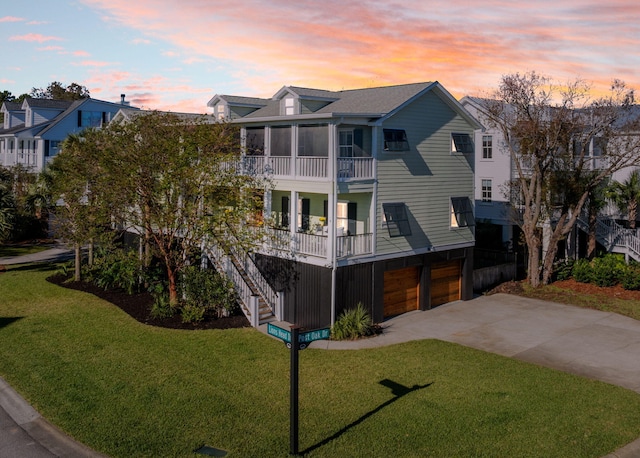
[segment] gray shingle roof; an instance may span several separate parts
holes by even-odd
[[[428,82],[411,84],[341,91],[329,91],[307,88],[291,87],[285,88],[302,98],[324,99],[330,102],[315,112],[316,114],[365,115],[383,116],[398,108],[434,83]],[[267,105],[242,118],[244,119],[271,117],[280,115],[280,101],[271,99]]]
[[[33,108],[41,108],[56,109],[65,110],[70,107],[73,103],[78,101],[56,100],[46,99],[30,98],[26,98],[24,102]],[[82,101],[86,99],[82,99]]]

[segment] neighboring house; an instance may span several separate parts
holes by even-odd
[[[466,96],[460,100],[461,105],[486,127],[475,133],[475,211],[476,221],[490,223],[501,227],[501,240],[505,247],[513,248],[514,227],[517,225],[513,218],[508,191],[510,181],[515,178],[514,166],[509,151],[505,146],[502,132],[494,128],[490,128],[480,110],[482,99]]]
[[[495,128],[491,128],[482,112],[483,99],[466,96],[460,100],[461,105],[486,127],[482,131],[476,131],[475,144],[476,159],[475,164],[475,216],[477,221],[490,223],[501,227],[503,246],[513,249],[518,241],[519,228],[515,219],[514,209],[509,194],[509,182],[517,178],[517,171],[508,149],[505,145],[503,133]],[[615,221],[627,218],[626,212],[609,203],[599,210],[597,237],[599,243],[608,251],[619,252],[640,260],[640,239],[629,234],[621,235],[624,231]],[[577,230],[568,240],[559,256],[579,257],[586,249],[586,233],[588,227],[586,215],[578,220]],[[599,169],[606,165],[601,156],[603,147],[596,137],[589,141],[586,158],[588,167]],[[638,166],[629,166],[616,171],[611,175],[611,180],[623,182]],[[630,116],[635,117],[640,116],[640,107],[635,107]],[[553,217],[547,224],[542,226],[546,232],[553,223]],[[546,237],[543,241],[543,251],[546,251]],[[581,143],[573,146],[582,148]]]
[[[264,194],[264,221],[270,224],[274,242],[260,250],[253,258],[272,290],[278,292],[279,304],[269,304],[277,318],[312,329],[331,325],[343,311],[362,303],[370,312],[375,322],[412,310],[423,310],[451,301],[472,298],[474,227],[474,134],[481,126],[437,81],[339,92],[285,86],[270,99],[216,95],[208,103],[216,117],[241,126],[244,173],[265,174],[271,178],[274,187]],[[253,272],[253,282],[261,281]]]
[[[22,104],[4,102],[0,109],[4,116],[4,124],[0,130],[0,165],[9,167],[19,164],[39,173],[43,168],[59,151],[61,143],[69,134],[76,134],[89,127],[100,127],[108,123],[122,106],[129,106],[122,94],[120,103],[114,103],[88,98],[72,101],[26,98]]]

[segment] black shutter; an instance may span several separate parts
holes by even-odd
[[[348,226],[348,230],[347,235],[356,235],[356,227],[357,211],[357,207],[356,202],[348,202],[347,206]]]
[[[310,216],[310,199],[306,198],[303,198],[302,201],[301,211],[302,217],[302,225],[301,229],[306,232],[309,228]]]
[[[78,110],[78,127],[82,127],[82,111],[80,110]]]
[[[47,157],[49,156],[50,152],[50,140],[45,140],[44,143],[44,156]]]
[[[281,212],[281,226],[287,228],[289,227],[289,213],[290,215],[289,197],[287,196],[283,196],[281,200],[282,211]]]

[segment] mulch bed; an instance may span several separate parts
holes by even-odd
[[[82,281],[78,282],[69,280],[69,277],[59,274],[48,277],[47,281],[62,287],[85,292],[92,294],[113,304],[138,321],[148,325],[167,328],[192,330],[215,329],[224,329],[250,327],[250,323],[244,315],[233,316],[213,319],[206,319],[197,323],[183,323],[179,314],[169,318],[155,318],[150,315],[153,298],[149,292],[136,293],[131,295],[122,290],[104,290],[91,283]]]
[[[633,300],[640,301],[640,291],[626,290],[619,284],[611,287],[602,287],[588,283],[582,283],[578,282],[573,279],[554,281],[551,285],[560,289],[572,291],[577,293],[595,296],[602,295],[609,297],[626,300]],[[511,281],[500,284],[486,294],[502,293],[522,295],[524,290],[521,282]]]

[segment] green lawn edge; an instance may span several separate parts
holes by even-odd
[[[55,266],[14,267],[0,274],[0,374],[47,419],[93,449],[113,457],[146,456],[200,456],[193,452],[204,444],[228,451],[230,456],[255,457],[289,456],[289,352],[281,343],[253,329],[184,331],[155,328],[136,322],[118,308],[91,295],[65,289],[46,282],[45,278],[55,272]],[[353,351],[304,350],[300,355],[300,450],[310,457],[351,456],[355,457],[496,456],[545,457],[551,456],[600,457],[640,437],[640,395],[618,387],[437,340],[425,340],[373,349]]]

